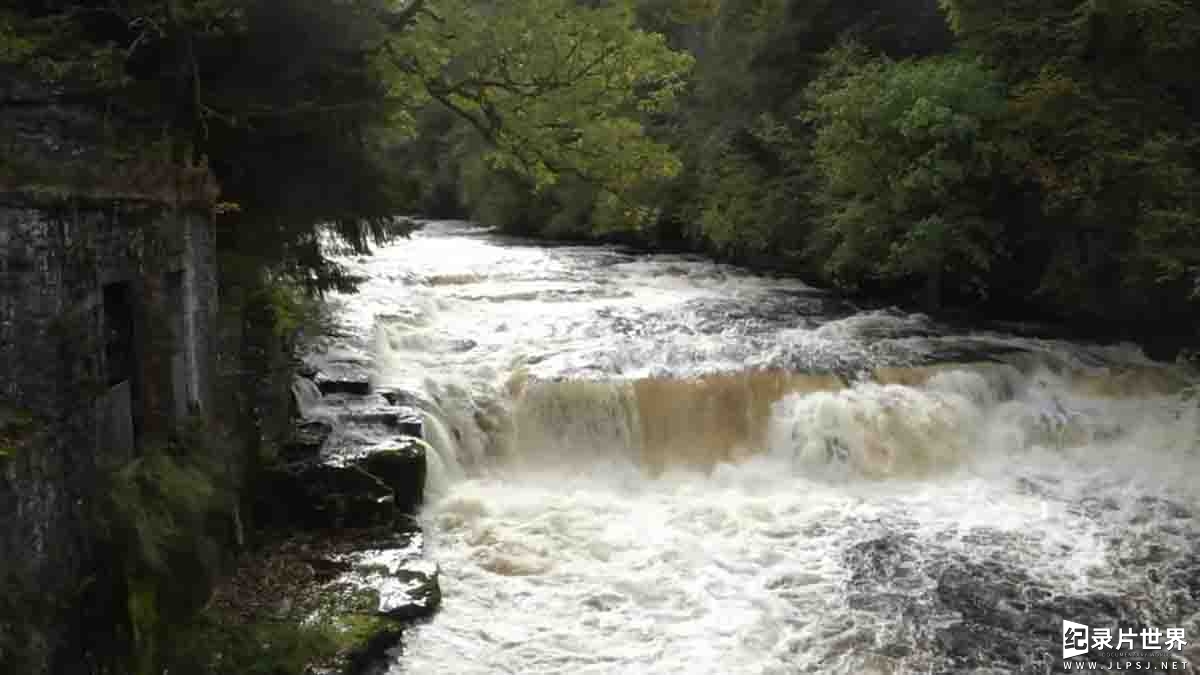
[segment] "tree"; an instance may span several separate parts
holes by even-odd
[[[642,117],[665,112],[683,87],[692,58],[668,48],[662,36],[635,28],[633,4],[624,2],[583,5],[571,0],[527,0],[511,3],[485,3],[474,0],[444,0],[426,3],[409,29],[387,41],[393,91],[412,93],[452,110],[488,143],[484,159],[496,172],[511,172],[529,182],[537,193],[567,178],[592,186],[600,202],[630,202],[621,215],[636,222],[639,216],[629,198],[639,185],[675,175],[680,164],[668,147],[646,135]]]
[[[813,155],[822,177],[818,199],[825,211],[817,245],[829,274],[841,285],[854,287],[868,280],[926,279],[930,303],[936,305],[944,279],[980,292],[985,288],[984,276],[996,257],[1001,228],[991,209],[991,190],[1000,169],[1002,150],[994,134],[1006,110],[1003,88],[991,72],[972,58],[951,57],[895,62],[884,59],[868,59],[853,49],[836,52],[831,69],[812,86],[814,109],[809,118],[818,127]]]
[[[801,118],[809,106],[804,90],[825,69],[823,54],[841,40],[852,37],[876,51],[898,57],[941,52],[949,48],[951,36],[934,0],[912,3],[896,3],[877,0],[832,1],[764,0],[726,0],[705,13],[691,13],[693,23],[677,29],[676,41],[688,45],[698,59],[692,83],[672,124],[661,125],[659,133],[677,147],[686,169],[665,196],[660,228],[681,231],[702,246],[739,259],[774,258],[798,265],[815,216],[811,127]]]
[[[1200,87],[1190,65],[1200,59],[1200,7],[1193,2],[1170,0],[1112,0],[1107,2],[1006,0],[942,0],[957,34],[967,47],[985,56],[1011,84],[1012,138],[1026,145],[1025,162],[1018,168],[1040,210],[1040,218],[1023,218],[1029,225],[1021,255],[1042,262],[1038,295],[1063,312],[1101,318],[1136,316],[1146,319],[1186,315],[1200,275],[1200,207],[1191,177],[1200,169],[1200,139],[1195,128],[1200,119]]]

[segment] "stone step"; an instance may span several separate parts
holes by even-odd
[[[354,363],[332,363],[322,365],[321,369],[314,375],[313,380],[323,395],[338,394],[369,395],[371,391],[370,381],[371,373],[368,367],[362,364]]]
[[[344,424],[361,425],[374,425],[387,427],[402,435],[419,438],[423,438],[423,417],[419,410],[403,406],[372,406],[349,408],[336,414],[338,421]]]

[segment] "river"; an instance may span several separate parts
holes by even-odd
[[[1190,638],[1185,649],[1155,654],[1186,668],[1200,658],[1200,420],[1191,375],[1124,345],[1095,345],[1038,337],[1034,327],[953,326],[898,310],[867,310],[791,279],[761,276],[687,255],[640,255],[608,247],[552,247],[500,237],[463,223],[432,223],[411,239],[344,262],[365,280],[358,294],[334,300],[344,332],[325,358],[368,363],[377,390],[401,392],[423,409],[432,453],[423,520],[430,554],[441,565],[444,606],[433,620],[410,629],[389,673],[429,674],[1049,673],[1062,671],[1062,619],[1103,627],[1181,627]]]

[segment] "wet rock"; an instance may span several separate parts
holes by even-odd
[[[994,343],[978,342],[963,340],[953,344],[944,338],[928,342],[929,351],[923,356],[927,363],[1006,363],[1015,356],[1027,354],[1028,350],[1017,346]]]
[[[331,581],[337,577],[348,572],[352,569],[351,565],[347,563],[323,558],[308,558],[304,560],[312,570],[313,579],[322,583]]]
[[[320,457],[296,461],[269,469],[268,476],[270,489],[261,494],[262,509],[272,521],[291,529],[361,528],[398,525],[397,517],[414,515],[422,503],[427,469],[424,443],[415,437],[397,436],[384,442],[343,445],[331,441]]]
[[[430,616],[440,607],[442,598],[439,579],[439,571],[435,565],[423,562],[421,565],[411,564],[389,572],[385,578],[376,579],[380,593],[380,603],[378,611],[392,619],[407,621]]]
[[[427,470],[425,449],[419,441],[411,438],[403,438],[390,446],[379,446],[360,460],[357,465],[385,483],[393,491],[395,507],[400,514],[414,514],[423,501],[423,493]]]
[[[462,353],[475,349],[479,344],[474,340],[468,339],[456,339],[450,341],[448,347],[451,352]]]
[[[350,569],[331,583],[331,587],[340,587],[356,593],[365,593],[370,609],[379,615],[395,621],[410,621],[430,616],[439,608],[442,599],[438,566],[423,557],[423,538],[418,532],[403,538],[378,542],[381,548],[365,548],[337,557],[338,562],[349,565]]]
[[[1196,555],[1178,563],[1176,567],[1167,577],[1168,585],[1178,591],[1187,593],[1192,603],[1200,603],[1200,555]]]
[[[348,654],[345,658],[345,664],[337,671],[332,671],[329,675],[382,675],[388,671],[389,653],[402,643],[403,631],[400,626],[384,624],[362,644]]]
[[[268,477],[271,488],[265,496],[272,501],[264,508],[281,524],[302,529],[361,528],[391,525],[395,521],[396,511],[393,491],[386,483],[356,465],[339,466],[318,461],[295,463],[272,469]]]
[[[1011,631],[1021,631],[1025,626],[1025,621],[1029,607],[1028,597],[1035,593],[1040,594],[1041,590],[1034,591],[1030,580],[1021,572],[998,563],[977,563],[960,561],[943,571],[938,580],[937,596],[943,605],[960,613],[965,623],[972,625],[981,625]]]
[[[381,389],[377,392],[386,400],[389,405],[413,408],[418,408],[421,403],[421,397],[407,390],[393,389]]]
[[[1026,644],[1020,636],[1006,630],[987,625],[960,622],[952,625],[938,632],[936,639],[938,645],[953,662],[960,665],[974,668],[992,666],[999,664],[1018,664],[1027,660]],[[1008,672],[1025,672],[1023,669]]]
[[[850,584],[853,589],[877,589],[882,585],[892,586],[899,585],[904,586],[906,581],[912,581],[916,573],[915,558],[912,548],[912,537],[907,535],[889,535],[867,541],[851,546],[843,555],[843,562],[851,572]]]
[[[280,447],[280,458],[287,462],[292,462],[316,458],[319,454],[321,449],[334,430],[331,424],[321,421],[305,421],[297,424],[288,438]]]
[[[957,614],[957,621],[937,632],[936,642],[955,663],[964,667],[999,667],[1018,672],[1037,672],[1054,661],[1059,645],[1061,621],[1065,619],[1101,626],[1140,626],[1145,624],[1133,598],[1100,593],[1076,595],[1059,594],[1030,579],[1024,571],[1004,563],[992,561],[980,563],[955,559],[938,577],[937,597],[941,605]]]
[[[1119,510],[1120,508],[1118,501],[1110,496],[1103,497],[1093,496],[1085,496],[1077,503],[1077,507],[1081,514],[1089,518],[1098,519],[1109,517],[1111,513]]]
[[[904,534],[889,533],[851,546],[841,556],[848,573],[846,603],[877,635],[872,653],[901,658],[936,673],[1047,672],[1061,661],[1061,622],[1065,619],[1098,626],[1144,627],[1150,625],[1169,625],[1194,612],[1195,603],[1190,599],[1189,579],[1200,578],[1200,566],[1185,557],[1168,562],[1163,551],[1148,546],[1146,550],[1162,569],[1163,592],[1152,599],[1138,592],[1069,594],[1036,579],[1005,551],[1022,548],[1024,539],[1021,535],[980,527],[945,541],[969,543],[971,551],[992,551],[990,558],[970,558],[940,543]],[[1146,562],[1140,558],[1129,563],[1144,570]]]
[[[375,425],[387,427],[403,435],[419,438],[423,437],[423,418],[418,411],[408,407],[398,406],[375,406],[348,410],[339,414],[337,419],[344,423],[363,425]]]
[[[309,675],[381,675],[389,671],[389,651],[399,646],[408,623],[428,616],[438,608],[441,598],[437,565],[425,558],[423,538],[419,532],[396,533],[386,528],[301,534],[270,544],[243,560],[236,573],[221,584],[212,603],[231,622],[301,624],[319,628],[332,642],[314,651],[315,659],[302,671]]]
[[[326,395],[339,393],[365,396],[370,393],[370,371],[362,365],[349,363],[334,363],[325,365],[313,378],[321,392]]]

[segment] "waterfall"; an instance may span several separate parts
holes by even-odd
[[[317,386],[311,379],[300,377],[294,377],[291,386],[291,390],[295,399],[300,416],[305,419],[313,419],[321,403],[322,394]]]
[[[1063,619],[1109,628],[1188,626],[1189,639],[1200,609],[1192,581],[1200,575],[1200,407],[1194,395],[1195,373],[1150,360],[1132,346],[1086,344],[981,325],[965,328],[895,309],[866,311],[794,280],[763,277],[688,256],[640,256],[606,247],[544,247],[499,238],[455,224],[431,224],[412,239],[345,263],[368,280],[343,308],[370,349],[374,383],[420,409],[425,419],[428,500],[420,516],[429,545],[441,568],[447,599],[438,617],[409,629],[390,673],[545,674],[570,672],[667,674],[1053,672]],[[302,410],[317,415],[309,382],[296,388]]]

